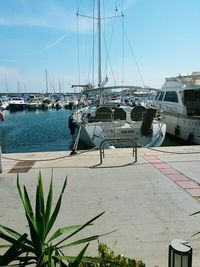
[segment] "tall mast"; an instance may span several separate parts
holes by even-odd
[[[5,80],[6,92],[7,94],[9,92],[8,88],[8,84],[7,79],[6,77]]]
[[[100,0],[98,0],[98,87],[101,87],[102,85],[101,64],[101,13]],[[103,94],[102,89],[100,89],[99,94],[99,104],[103,104]]]
[[[48,94],[48,79],[47,70],[45,70],[46,84],[46,94]]]

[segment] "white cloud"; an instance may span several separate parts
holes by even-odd
[[[54,47],[60,43],[73,32],[71,31],[69,32],[68,32],[63,35],[58,39],[52,43],[43,48],[42,51],[45,51],[53,47]]]

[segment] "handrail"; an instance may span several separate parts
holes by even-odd
[[[105,158],[105,151],[104,153],[105,145],[109,142],[116,143],[118,144],[124,142],[124,143],[128,141],[130,141],[132,144],[132,149],[133,147],[132,154],[134,158],[135,156],[135,162],[134,160],[131,164],[135,163],[136,161],[137,163],[137,143],[135,139],[131,138],[113,138],[109,139],[104,139],[101,143],[99,148],[100,152],[100,164],[99,164],[100,166],[103,162],[103,158]]]

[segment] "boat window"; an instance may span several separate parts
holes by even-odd
[[[155,100],[158,100],[160,93],[161,92],[157,92],[156,97],[155,95]]]
[[[164,92],[160,92],[160,94],[158,100],[158,101],[162,101],[163,100]]]
[[[187,115],[193,115],[200,116],[200,104],[199,106],[200,100],[200,89],[196,89],[194,90],[185,90],[184,93],[183,103],[185,104],[187,111]]]
[[[178,103],[178,97],[176,92],[174,91],[169,91],[171,92],[166,92],[164,99],[164,101],[169,102],[174,102]]]
[[[159,91],[155,97],[155,100],[158,101],[162,101],[164,94],[164,92]]]

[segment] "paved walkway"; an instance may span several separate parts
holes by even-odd
[[[56,226],[62,226],[83,223],[101,212],[106,211],[104,215],[95,222],[82,236],[85,236],[90,233],[97,234],[118,230],[114,233],[102,237],[100,241],[106,243],[118,253],[144,261],[147,267],[164,267],[168,265],[168,246],[171,240],[179,238],[186,240],[190,243],[193,249],[193,267],[200,267],[200,235],[192,237],[193,233],[200,231],[200,215],[190,216],[190,214],[199,210],[200,185],[200,146],[189,146],[185,147],[174,147],[160,148],[156,150],[138,149],[137,163],[131,164],[134,160],[131,149],[115,149],[106,150],[103,164],[99,165],[99,151],[81,153],[70,157],[68,152],[27,153],[17,154],[2,154],[2,161],[3,172],[0,176],[0,223],[21,231],[27,228],[16,187],[16,173],[19,172],[21,183],[26,185],[32,196],[34,195],[35,187],[39,170],[41,170],[45,185],[48,185],[53,167],[54,179],[54,195],[58,196],[64,178],[68,175],[68,186],[63,201],[62,210]],[[96,253],[97,243],[91,243],[88,252],[93,255]]]

